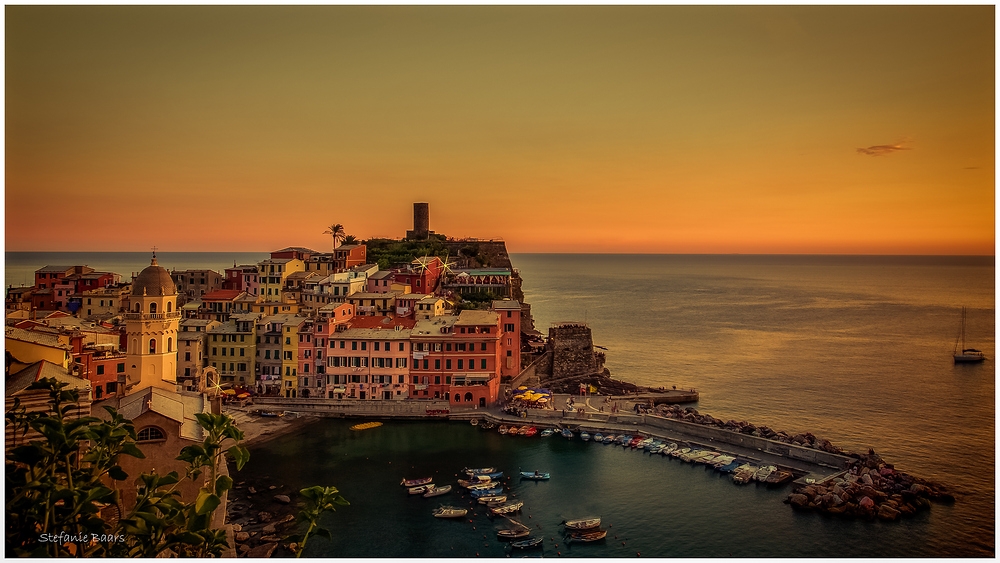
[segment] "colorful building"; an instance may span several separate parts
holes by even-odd
[[[354,317],[346,330],[334,332],[329,338],[326,362],[326,394],[327,398],[370,400],[402,400],[409,396],[408,380],[410,357],[410,331],[414,324],[413,320],[383,317]]]

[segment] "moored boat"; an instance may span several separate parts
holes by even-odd
[[[628,446],[633,449],[637,448],[640,443],[646,438],[640,435],[634,435],[630,441]]]
[[[589,542],[599,541],[605,539],[607,532],[606,530],[597,530],[595,531],[570,533],[568,541]]]
[[[570,520],[563,522],[564,526],[569,530],[580,531],[588,530],[599,527],[601,523],[601,517],[589,517],[587,518]]]
[[[498,471],[498,469],[494,467],[472,468],[465,467],[462,471],[463,472],[470,476],[486,474],[492,473]]]
[[[488,496],[479,497],[477,500],[479,504],[502,503],[506,502],[507,498],[507,495],[492,495]]]
[[[538,471],[530,472],[526,472],[522,471],[520,474],[521,479],[538,480],[547,480],[551,477],[549,473],[542,473]]]
[[[515,512],[520,511],[524,504],[523,501],[516,501],[518,502],[509,503],[494,507],[489,510],[495,515],[507,514]]]
[[[470,493],[474,498],[481,498],[479,497],[498,495],[503,493],[503,487],[494,487],[496,488],[473,490],[471,490]]]
[[[644,450],[648,450],[651,445],[654,441],[654,439],[650,437],[642,440],[638,443],[636,447]]]
[[[561,432],[562,437],[566,438],[567,439],[572,439],[573,437],[573,433],[571,430],[567,429],[562,429]]]
[[[603,441],[604,444],[610,444],[614,442],[617,437],[613,434],[609,434],[609,435],[604,436]]]
[[[733,471],[733,481],[737,484],[746,484],[751,480],[758,469],[758,467],[751,464],[743,464]]]
[[[434,486],[428,486],[430,487],[423,495],[424,498],[429,498],[443,495],[449,493],[452,489],[452,485],[446,485],[442,487]]]
[[[597,433],[593,435],[593,440],[597,443],[603,443],[604,435],[601,433]]]
[[[627,445],[631,439],[631,436],[623,434],[616,437],[614,441],[616,445]]]
[[[777,470],[776,466],[772,465],[767,465],[759,468],[757,472],[753,476],[754,480],[764,483],[771,473]]]
[[[475,476],[467,480],[458,479],[458,484],[464,488],[468,488],[472,486],[479,485],[490,482],[492,480],[486,476]]]
[[[508,426],[504,425],[501,425],[498,430],[499,434],[503,435],[507,434],[508,430],[509,430]]]
[[[491,471],[493,472],[477,473],[473,474],[473,478],[478,478],[480,479],[484,477],[488,480],[496,480],[502,478],[504,472],[500,471]]]
[[[464,487],[470,491],[475,491],[491,489],[498,487],[500,483],[490,480],[470,484]]]
[[[412,487],[429,484],[433,481],[433,477],[423,478],[413,479],[409,480],[405,479],[402,480],[401,485],[407,487]]]
[[[520,432],[521,428],[517,426],[512,426],[508,428],[507,435],[510,436],[517,436]]]
[[[670,453],[670,456],[679,459],[681,456],[686,454],[691,451],[690,448],[685,447],[683,448],[678,448],[674,450]]]
[[[543,541],[543,537],[536,537],[514,542],[510,544],[512,548],[519,549],[527,549],[537,547],[541,545]]]
[[[660,454],[664,456],[669,455],[678,448],[676,443],[671,442],[666,444],[660,452]]]
[[[555,434],[555,430],[551,429],[545,429],[541,431],[540,436],[543,437],[547,437],[551,436]]]
[[[435,517],[442,518],[462,518],[468,513],[468,509],[461,509],[453,507],[440,507],[436,509],[432,513]]]
[[[962,312],[962,322],[960,336],[956,342],[953,356],[955,363],[972,363],[983,362],[985,359],[985,354],[979,350],[965,347],[966,322],[967,310],[963,305]]]
[[[525,436],[529,437],[533,437],[534,436],[538,433],[538,429],[536,427],[532,426],[533,427],[528,427],[527,431],[525,432]]]
[[[723,466],[727,465],[731,463],[735,460],[735,456],[724,454],[715,458],[711,463],[715,468],[719,468]]]
[[[473,426],[478,426],[479,422],[478,419],[472,419],[471,421],[470,419],[470,424]]]
[[[423,494],[432,489],[434,486],[432,483],[427,485],[422,485],[414,487],[408,488],[408,495],[414,495]]]
[[[776,470],[769,475],[765,480],[766,483],[770,485],[770,484],[779,485],[784,483],[794,478],[794,475],[790,472],[783,470]]]
[[[730,463],[726,465],[717,468],[717,470],[723,473],[731,473],[743,463],[735,460]]]
[[[531,534],[531,530],[528,528],[521,528],[517,529],[503,529],[497,531],[497,537],[501,540],[507,540],[525,538]]]

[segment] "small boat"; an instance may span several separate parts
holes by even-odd
[[[458,479],[458,484],[463,487],[466,488],[477,485],[480,485],[484,483],[488,483],[492,480],[488,477],[484,476],[475,476],[467,480]]]
[[[477,499],[479,504],[487,505],[491,503],[497,503],[501,504],[507,501],[507,495],[493,495],[489,496],[484,496]]]
[[[648,450],[649,446],[653,443],[654,439],[652,438],[646,438],[642,440],[636,445],[636,448],[640,448],[644,450]]]
[[[520,431],[520,427],[516,426],[512,426],[508,428],[507,435],[510,436],[516,436],[518,435]]]
[[[433,511],[433,515],[438,518],[462,518],[468,513],[468,509],[461,509],[453,507],[440,507]]]
[[[534,436],[538,433],[538,429],[536,427],[532,426],[533,427],[529,427],[525,433],[525,436],[529,437],[533,437]]]
[[[512,548],[519,549],[528,549],[540,546],[543,541],[543,537],[535,537],[524,540],[513,542],[510,544]]]
[[[479,423],[478,419],[473,419],[469,421],[472,426],[478,426],[479,424]]]
[[[452,489],[452,485],[446,485],[442,487],[435,486],[431,486],[423,495],[424,498],[429,498],[443,495],[449,493]]]
[[[470,491],[471,496],[478,499],[479,497],[498,495],[503,493],[503,486],[494,488],[474,490]]]
[[[509,430],[507,426],[505,425],[501,425],[498,430],[498,432],[502,435],[506,434],[508,431]]]
[[[776,470],[769,475],[765,480],[766,484],[772,485],[770,484],[778,485],[782,484],[794,478],[794,475],[790,472],[783,470]]]
[[[605,539],[607,532],[606,530],[595,530],[597,531],[571,533],[568,541],[589,542],[599,541]]]
[[[640,443],[646,438],[640,435],[636,435],[632,437],[629,443],[629,447],[633,449],[637,448]]]
[[[354,425],[349,428],[352,430],[357,431],[361,430],[365,430],[378,427],[384,424],[381,422],[368,422]]]
[[[985,359],[985,354],[979,350],[965,347],[966,322],[967,310],[963,305],[962,312],[962,320],[960,336],[956,341],[955,348],[953,355],[954,359],[954,363],[972,363],[983,362]]]
[[[515,512],[520,511],[524,504],[523,501],[518,501],[511,503],[505,504],[491,508],[490,509],[491,513],[495,515],[507,514]]]
[[[631,439],[631,436],[622,434],[615,438],[614,443],[617,445],[627,445]]]
[[[501,486],[500,483],[489,480],[481,482],[475,483],[466,486],[464,487],[470,491],[476,491],[492,489]]]
[[[704,455],[705,450],[697,449],[689,449],[689,451],[680,455],[678,458],[685,462],[691,462],[695,458]]]
[[[503,475],[503,471],[491,471],[493,472],[478,473],[474,474],[472,478],[480,478],[485,477],[490,480],[495,480],[500,479]]]
[[[727,465],[731,463],[735,460],[735,456],[724,454],[715,458],[711,463],[717,469],[723,466]]]
[[[501,540],[507,540],[525,538],[531,534],[531,529],[527,528],[522,528],[518,529],[503,529],[497,531],[497,537]]]
[[[567,439],[572,439],[573,437],[573,433],[571,430],[567,429],[562,429],[561,432],[562,437],[566,438]]]
[[[493,467],[475,468],[470,468],[466,467],[461,471],[470,476],[493,473],[497,471],[497,468]]]
[[[733,471],[733,479],[734,483],[742,485],[742,484],[746,484],[751,480],[758,469],[758,467],[751,464],[743,464]]]
[[[609,444],[614,442],[616,438],[616,436],[612,434],[611,434],[604,436],[603,441],[604,444]]]
[[[553,435],[554,433],[555,435],[555,430],[551,429],[545,429],[541,431],[540,436],[544,438],[544,437],[548,437]]]
[[[718,452],[709,451],[694,460],[693,459],[694,463],[703,464],[711,464],[715,459],[721,455],[723,455]]]
[[[651,455],[655,455],[660,453],[660,451],[664,448],[664,444],[654,444],[648,451]]]
[[[525,436],[526,436],[530,427],[528,426],[522,426],[519,430],[518,435]]]
[[[425,493],[430,490],[434,488],[434,484],[427,484],[429,485],[424,485],[408,488],[408,495],[416,495]]]
[[[425,478],[421,478],[409,480],[403,479],[400,484],[405,487],[412,487],[429,484],[433,481],[433,477],[429,477]]]
[[[526,472],[522,471],[520,474],[521,479],[538,480],[547,480],[551,477],[549,473],[541,473],[537,471],[533,472]]]
[[[564,526],[569,530],[581,531],[588,530],[599,527],[601,523],[601,517],[589,517],[587,518],[571,520],[563,522]]]
[[[666,444],[662,451],[661,449],[660,454],[665,456],[670,454],[678,448],[676,443],[671,442]]]
[[[686,448],[680,448],[676,449],[670,453],[670,456],[679,459],[681,456],[686,454],[691,451],[690,448],[684,447]]]
[[[595,435],[594,433],[593,440],[597,443],[603,443],[604,435],[600,433],[596,433]]]
[[[490,430],[497,427],[495,423],[488,421],[485,422],[480,424],[479,427],[482,429],[486,430]]]
[[[730,463],[726,465],[717,468],[717,470],[723,473],[731,473],[743,463],[735,460]]]
[[[754,479],[759,482],[765,483],[770,474],[777,470],[776,466],[773,465],[761,466],[754,475]]]
[[[590,440],[591,436],[590,434],[585,431],[581,431],[580,436],[581,440],[585,441],[585,442]]]

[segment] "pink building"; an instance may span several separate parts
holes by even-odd
[[[259,293],[258,270],[256,265],[234,265],[234,267],[225,269],[225,277],[223,283],[223,289],[231,289],[240,291],[244,291],[249,295],[256,297]]]
[[[517,376],[521,369],[521,306],[518,301],[509,299],[492,301],[492,308],[500,316],[501,335],[498,345],[500,349],[500,373],[502,382]]]
[[[350,328],[330,334],[326,356],[327,398],[369,400],[401,400],[408,397],[408,380],[410,356],[410,331],[414,324],[413,320],[383,317],[357,317],[349,324]]]

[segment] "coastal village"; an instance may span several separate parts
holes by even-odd
[[[944,487],[900,473],[872,452],[853,455],[809,433],[790,434],[742,421],[723,421],[679,404],[699,401],[697,389],[647,389],[612,378],[586,324],[567,322],[549,326],[547,339],[536,328],[502,240],[448,239],[429,230],[429,204],[415,203],[413,228],[402,239],[359,242],[335,225],[328,229],[333,248],[329,253],[294,246],[277,250],[256,264],[235,264],[223,271],[166,269],[153,253],[148,266],[126,283],[118,272],[99,272],[83,265],[46,265],[35,272],[35,285],[7,290],[5,340],[8,411],[15,399],[30,409],[46,409],[45,394],[31,388],[32,382],[51,377],[80,392],[78,413],[106,416],[103,406],[112,406],[134,421],[146,458],[122,462],[128,473],[178,468],[176,451],[203,438],[195,414],[230,412],[252,441],[295,429],[300,415],[381,418],[450,418],[511,435],[577,437],[707,464],[742,480],[777,485],[793,480],[799,487],[786,500],[796,508],[891,520],[927,507],[926,499],[950,500]],[[291,514],[272,515],[291,500],[286,492],[274,495],[266,510],[251,511],[246,501],[256,492],[253,484],[237,483],[231,507],[218,511],[218,526],[226,525],[243,555],[270,556],[279,542],[276,525],[292,526]],[[122,489],[122,504],[135,503],[135,491]],[[499,492],[485,480],[469,489]],[[518,510],[493,498],[501,512]],[[416,492],[446,494],[450,489],[425,489]],[[18,440],[8,432],[8,448]],[[192,483],[182,494],[196,494]]]

